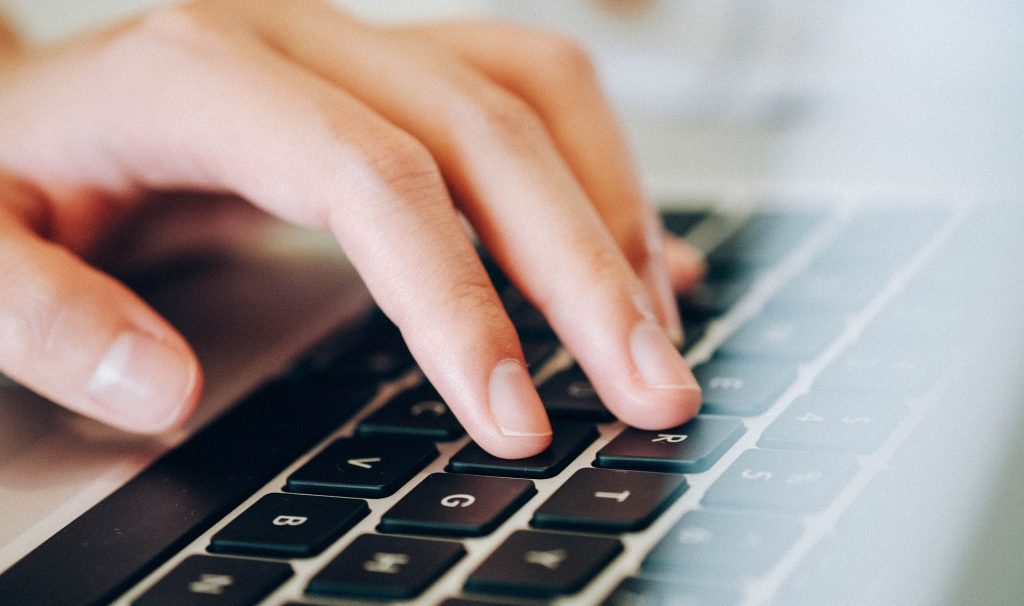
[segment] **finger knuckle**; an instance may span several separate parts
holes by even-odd
[[[116,31],[117,47],[126,46],[134,52],[154,50],[208,54],[222,53],[229,45],[229,28],[210,11],[205,10],[201,4],[186,4],[160,7],[147,12]]]
[[[371,147],[364,152],[363,161],[364,167],[371,181],[383,187],[390,193],[392,198],[407,203],[414,203],[419,200],[429,199],[436,202],[436,193],[443,190],[443,182],[438,165],[429,151],[423,144],[410,135],[400,132],[391,134],[378,144]]]
[[[510,94],[492,92],[488,94],[479,96],[468,103],[465,112],[478,135],[493,140],[518,147],[533,147],[546,136],[546,129],[537,113],[524,101]]]
[[[0,271],[5,277],[0,288],[0,300],[5,301],[0,324],[0,342],[3,346],[0,350],[5,367],[19,367],[48,359],[60,330],[59,325],[66,313],[61,301],[74,300],[67,294],[67,286],[36,271],[35,264],[25,262],[19,252],[2,249]],[[62,254],[59,250],[53,254]],[[0,245],[0,249],[8,248]]]
[[[622,283],[625,274],[622,255],[613,247],[596,244],[592,241],[579,243],[579,250],[583,251],[583,257],[589,281],[596,285],[609,286],[613,287]]]
[[[489,280],[483,275],[477,275],[478,272],[465,270],[460,272],[450,295],[453,309],[460,314],[470,314],[486,325],[493,325],[502,319],[504,312]]]
[[[651,253],[645,228],[642,221],[625,219],[608,226],[623,253],[633,268],[638,269],[647,264]]]
[[[588,51],[578,40],[563,34],[552,32],[533,32],[532,37],[532,44],[548,69],[557,77],[561,79],[568,78],[577,81],[596,81],[596,69]]]
[[[512,333],[511,325],[499,300],[486,276],[479,276],[461,259],[452,259],[447,263],[441,263],[435,269],[434,282],[447,285],[446,289],[439,293],[434,305],[437,314],[435,322],[423,323],[423,299],[407,308],[404,320],[407,325],[414,326],[434,334],[439,326],[470,326],[472,333],[497,341],[501,337]]]

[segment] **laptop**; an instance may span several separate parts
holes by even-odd
[[[965,96],[908,116],[921,97],[860,90],[856,73],[847,80],[796,84],[737,114],[626,112],[648,188],[664,209],[666,225],[708,252],[709,276],[679,303],[687,332],[685,352],[705,391],[705,406],[695,422],[658,433],[627,429],[608,415],[544,322],[495,268],[492,275],[522,336],[540,392],[555,422],[555,443],[543,456],[511,463],[491,458],[471,444],[327,239],[286,229],[257,248],[228,256],[187,260],[135,278],[132,284],[184,331],[204,363],[209,383],[199,416],[179,433],[153,438],[130,437],[67,413],[7,382],[0,391],[0,602],[19,604],[337,604],[393,601],[420,604],[1014,604],[1023,590],[1017,567],[1024,555],[1022,418],[1024,331],[1021,321],[1022,195],[1020,135],[1005,106],[985,116],[991,95]],[[953,133],[958,154],[933,145]]]

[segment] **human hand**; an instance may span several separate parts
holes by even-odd
[[[156,432],[178,425],[195,407],[202,386],[199,365],[185,340],[129,289],[84,261],[125,218],[141,210],[152,192],[183,191],[237,195],[283,219],[333,233],[385,313],[398,325],[424,372],[475,440],[494,455],[513,458],[536,454],[550,442],[550,425],[527,371],[517,336],[459,219],[463,214],[501,267],[548,319],[613,413],[631,425],[653,429],[677,425],[697,413],[700,389],[669,338],[682,338],[672,289],[694,282],[702,270],[694,249],[664,234],[633,173],[625,145],[584,52],[561,36],[507,25],[472,23],[384,29],[363,24],[320,2],[213,0],[157,10],[96,35],[47,51],[23,53],[0,68],[0,235],[0,370],[57,403],[129,431]]]

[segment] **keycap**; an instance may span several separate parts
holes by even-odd
[[[706,219],[709,213],[708,209],[673,209],[662,212],[662,221],[665,229],[678,236],[683,236],[700,223]]]
[[[934,293],[925,293],[919,296],[905,292],[889,303],[860,336],[859,342],[871,342],[875,346],[883,348],[896,348],[911,343],[948,351],[956,344],[964,341],[982,320],[968,302],[952,300],[948,297],[933,297]]]
[[[945,351],[937,351],[917,346],[913,343],[904,343],[896,348],[878,347],[877,343],[864,342],[855,344],[842,354],[817,377],[814,383],[815,388],[830,391],[847,391],[885,395],[892,397],[907,397],[920,395],[934,385],[949,361],[949,354]]]
[[[702,413],[743,416],[759,414],[768,408],[773,402],[796,378],[796,363],[782,363],[764,360],[753,361],[716,356],[707,362],[696,367],[693,371],[703,391]]]
[[[647,431],[628,427],[597,453],[596,462],[597,467],[684,473],[695,473],[708,470],[746,430],[740,420],[709,417],[701,415],[677,428],[658,431]]]
[[[765,306],[768,311],[806,311],[837,313],[851,313],[863,308],[877,296],[890,278],[888,268],[875,268],[871,271],[859,271],[853,268],[841,272],[833,267],[813,263],[805,271],[787,283]]]
[[[549,338],[536,337],[521,340],[522,349],[527,366],[532,372],[541,368],[555,353],[558,349],[560,343],[554,338]]]
[[[692,289],[679,297],[678,302],[682,314],[689,316],[705,319],[721,315],[729,311],[749,290],[753,283],[755,275],[745,275],[740,277],[724,278],[707,278]]]
[[[200,555],[188,557],[134,602],[134,606],[179,606],[183,604],[201,604],[213,606],[249,606],[258,602],[276,589],[293,575],[292,567],[283,563]]]
[[[437,450],[433,443],[423,440],[406,438],[359,437],[338,439],[315,456],[288,478],[286,486],[287,491],[330,495],[379,498],[392,494],[437,456]]]
[[[301,558],[315,556],[355,525],[361,519],[370,512],[365,501],[339,498],[273,493],[263,497],[211,538],[210,552],[285,558]]]
[[[379,528],[382,532],[466,537],[486,535],[493,531],[537,492],[530,480],[457,474],[437,473],[427,477],[382,516]]]
[[[715,354],[728,356],[775,359],[785,358],[800,361],[809,361],[815,359],[839,334],[845,326],[845,318],[839,314],[824,313],[812,315],[782,312],[784,313],[765,313],[757,316],[743,325],[727,340],[721,345]]]
[[[355,372],[363,373],[383,379],[391,379],[399,376],[411,369],[414,365],[414,360],[398,328],[386,318],[381,315],[370,322],[365,328],[366,336],[358,345],[333,358],[329,364],[321,364],[326,375]]]
[[[640,530],[646,527],[688,487],[684,477],[676,475],[646,472],[585,468],[576,472],[535,511],[530,525],[539,528],[619,533]]]
[[[580,535],[520,530],[513,533],[469,576],[465,586],[466,591],[527,597],[550,598],[577,592],[622,550],[622,544],[617,539]]]
[[[708,490],[702,502],[706,507],[755,511],[777,511],[810,512],[824,509],[848,483],[858,469],[856,460],[849,456],[761,449],[752,449],[743,453]]]
[[[451,598],[442,602],[440,606],[516,606],[506,602],[499,602],[488,600],[487,601],[475,599],[459,598]]]
[[[878,557],[894,549],[903,549],[903,544],[892,544],[889,549],[879,552],[874,550],[880,540],[885,541],[888,537],[876,535],[872,532],[858,537],[845,537],[830,535],[814,546],[782,584],[773,603],[779,606],[796,606],[810,604],[825,606],[843,606],[851,604],[867,604],[892,603],[891,588],[877,582],[885,575],[885,569],[892,566],[892,557]],[[877,595],[873,600],[870,595],[872,589],[880,590],[885,596]]]
[[[584,423],[561,422],[552,425],[553,434],[551,444],[540,454],[520,459],[504,459],[491,455],[474,443],[470,443],[452,456],[446,470],[457,473],[476,474],[528,478],[549,478],[558,474],[599,436],[593,425]]]
[[[708,320],[694,316],[683,311],[681,317],[684,335],[684,341],[681,350],[684,353],[701,340],[705,335],[708,325]]]
[[[887,264],[895,266],[903,263],[930,238],[950,214],[948,209],[937,209],[911,208],[905,207],[896,209],[863,210],[843,225],[835,238],[820,252],[819,259],[835,268],[847,266],[862,267],[866,264]]]
[[[735,590],[714,586],[662,581],[636,577],[628,577],[622,581],[610,595],[602,602],[602,606],[732,606],[740,603],[743,594]]]
[[[416,597],[465,555],[465,549],[456,542],[368,534],[359,536],[334,559],[315,575],[306,588],[307,595],[343,598],[368,598],[378,600],[404,600]]]
[[[667,578],[692,579],[729,585],[735,579],[760,575],[770,570],[803,533],[801,522],[794,519],[724,512],[698,510],[687,512],[644,559],[642,567],[644,574]]]
[[[428,385],[402,393],[372,414],[359,425],[358,432],[360,436],[410,436],[439,441],[450,441],[462,436],[464,431],[461,425],[433,387]]]
[[[908,411],[903,403],[890,397],[840,392],[825,392],[813,391],[794,401],[763,433],[757,444],[763,448],[859,454],[872,452],[886,439]]]
[[[554,334],[542,313],[530,303],[520,290],[510,283],[499,291],[500,298],[521,339],[546,338],[552,338]]]
[[[711,252],[708,256],[710,263],[732,262],[758,266],[774,265],[801,243],[821,220],[820,215],[801,212],[759,212],[754,214],[737,230]]]
[[[578,366],[574,366],[557,374],[546,381],[539,387],[538,392],[544,405],[552,419],[583,420],[597,422],[613,421],[615,417],[608,410],[598,396],[591,383]]]

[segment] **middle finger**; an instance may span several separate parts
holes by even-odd
[[[680,423],[695,415],[701,397],[697,383],[668,336],[656,321],[648,293],[557,150],[542,122],[526,104],[477,72],[432,47],[419,43],[397,41],[316,4],[311,9],[288,12],[287,17],[256,25],[271,44],[325,78],[357,96],[425,144],[435,156],[458,202],[485,244],[513,280],[542,311],[589,376],[603,401],[621,419],[638,427],[661,428]]]

